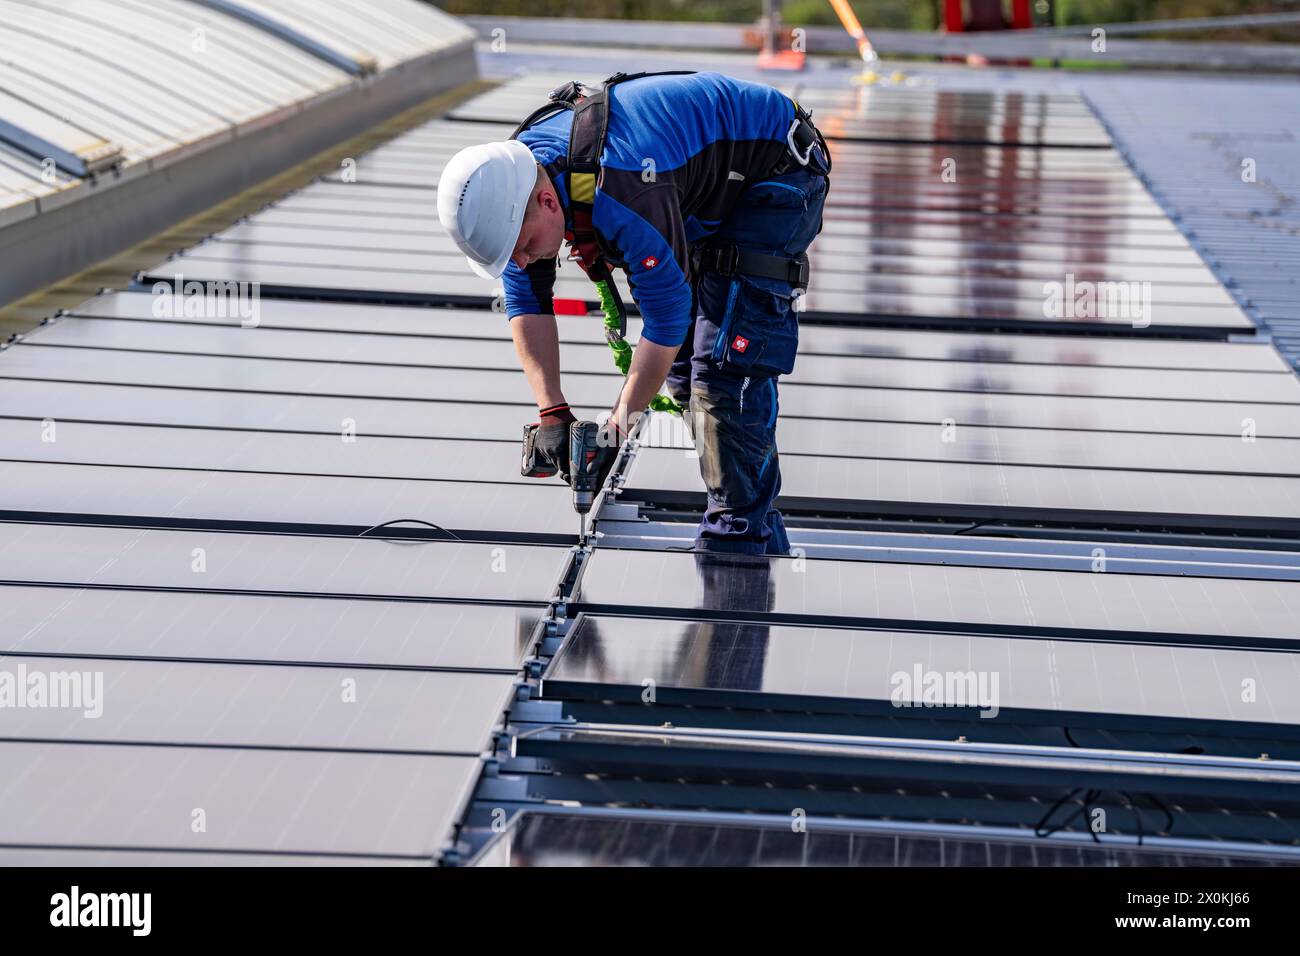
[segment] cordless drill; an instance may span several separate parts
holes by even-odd
[[[585,516],[590,512],[595,496],[599,489],[596,485],[596,476],[588,469],[597,456],[599,426],[593,421],[575,421],[570,426],[570,483],[573,490],[573,503],[575,511],[580,515],[580,541],[585,538]]]
[[[573,491],[573,505],[580,518],[579,543],[585,543],[586,516],[590,511],[599,488],[596,484],[596,476],[588,472],[587,466],[596,458],[600,428],[597,423],[590,421],[576,421],[570,424],[570,468],[569,483]],[[555,468],[537,455],[535,446],[538,424],[528,424],[524,428],[521,473],[524,477],[546,478],[557,474]]]

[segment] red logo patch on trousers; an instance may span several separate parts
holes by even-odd
[[[641,263],[645,269],[651,269],[656,266],[658,262],[657,258],[653,256],[650,256],[643,259]]]
[[[732,349],[743,354],[750,343],[745,337],[738,335],[733,339],[732,345]]]

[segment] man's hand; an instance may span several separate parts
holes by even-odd
[[[569,427],[566,423],[557,425],[539,426],[534,440],[534,453],[539,460],[554,469],[560,478],[568,484],[570,477],[570,448]]]
[[[567,483],[570,481],[570,424],[576,419],[566,402],[540,410],[539,428],[534,439],[534,452],[537,458],[554,468],[561,479]]]
[[[662,386],[679,350],[679,346],[667,347],[642,338],[636,346],[627,378],[612,413],[621,424],[625,436]]]
[[[603,486],[616,459],[627,433],[622,431],[614,420],[610,419],[600,427],[595,453],[586,462],[574,463],[573,467],[594,478],[589,487],[599,490]]]

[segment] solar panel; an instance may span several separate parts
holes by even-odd
[[[478,278],[466,269],[460,270],[450,256],[444,258],[446,273],[433,272],[434,262],[430,268],[398,270],[377,268],[363,269],[350,265],[344,252],[340,251],[335,259],[307,265],[296,263],[280,248],[263,260],[206,259],[200,246],[192,253],[160,264],[148,272],[144,282],[171,281],[176,274],[206,282],[259,282],[264,294],[290,288],[310,289],[316,294],[337,293],[372,301],[413,301],[423,303],[450,301],[446,296],[477,297],[487,306],[500,284]],[[557,278],[556,290],[558,295],[579,298],[578,289],[586,292],[591,282],[576,278]],[[346,221],[336,221],[335,225],[347,229]]]
[[[343,418],[354,418],[363,434],[369,426],[361,424],[368,409],[384,410],[385,422],[421,414],[422,402],[471,402],[504,403],[535,410],[534,399],[519,371],[441,369],[437,371],[267,359],[247,359],[110,350],[10,347],[0,363],[0,390],[11,387],[5,379],[114,384],[254,395],[301,396],[334,400],[327,407],[344,411],[322,430],[341,432]],[[1018,395],[983,391],[956,393],[899,389],[863,389],[791,384],[781,384],[781,411],[784,416],[914,422],[933,426],[951,418],[955,424],[1186,434],[1300,438],[1300,423],[1288,405],[1120,399],[1101,396]],[[565,396],[575,407],[608,408],[617,396],[618,382],[611,375],[568,375],[564,379]],[[281,416],[292,416],[291,405],[278,401],[250,420],[258,427],[274,427]],[[400,407],[384,399],[401,400]]]
[[[793,514],[786,520],[794,549],[811,559],[852,560],[1091,572],[1103,566],[1113,572],[1159,575],[1192,574],[1199,576],[1300,581],[1300,561],[1293,550],[1275,548],[1262,539],[1236,541],[1230,533],[1213,537],[1193,535],[1112,534],[1103,530],[1029,525],[995,521],[957,526],[952,520],[908,521],[881,516],[858,521],[846,518],[831,522]],[[697,514],[629,508],[610,509],[599,518],[600,545],[614,549],[686,551],[692,549],[698,526]]]
[[[0,793],[0,844],[8,848],[39,847],[271,852],[306,854],[350,854],[429,858],[441,848],[479,773],[479,759],[472,757],[94,744],[48,744],[0,741],[0,761],[8,770],[8,784]]]
[[[1243,443],[1242,438],[1016,428],[1010,429],[957,423],[966,419],[953,417],[951,429],[940,423],[925,425],[827,419],[788,418],[779,421],[779,447],[785,461],[792,455],[918,461],[941,461],[983,464],[1041,465],[1059,468],[1094,468],[1169,471],[1192,471],[1218,475],[1234,473],[1291,477],[1300,472],[1300,445],[1291,440],[1263,439]],[[654,447],[691,448],[683,429],[661,412],[646,429],[643,444]]]
[[[810,384],[834,384],[853,387],[926,389],[948,392],[1013,392],[1054,395],[1069,394],[1096,395],[1114,398],[1149,398],[1300,403],[1300,385],[1293,377],[1277,375],[1246,375],[1232,376],[1200,371],[1104,368],[1084,366],[1053,367],[1009,364],[990,366],[982,363],[951,360],[942,362],[858,357],[837,359],[826,356],[799,357],[789,381]]]
[[[1106,235],[1130,232],[1158,235],[1181,247],[1187,243],[1126,169],[1119,165],[1111,177],[1080,173],[1077,169],[1017,169],[1005,167],[998,156],[980,177],[978,159],[949,149],[883,148],[864,154],[831,148],[838,172],[857,179],[890,181],[899,185],[888,191],[880,181],[867,193],[832,192],[827,201],[827,215],[833,219],[848,219],[847,212],[855,207],[900,212],[910,215],[959,210],[996,219],[1021,216],[1060,226],[1067,235],[1090,230]],[[389,207],[397,220],[435,216],[435,195],[428,180],[406,185],[363,180],[356,182],[321,180],[275,203],[279,210],[379,211]],[[494,139],[492,132],[473,127],[461,141],[417,156],[434,176],[458,148]],[[951,187],[937,176],[949,159],[964,173]],[[997,194],[994,202],[974,201],[981,195],[967,186],[986,186]],[[1076,178],[1100,188],[1081,195]],[[932,166],[936,175],[925,183],[919,175]],[[964,178],[966,170],[974,173],[971,182]],[[506,138],[504,128],[495,138]],[[1055,181],[1056,189],[1044,186]]]
[[[74,706],[22,707],[6,715],[4,735],[11,740],[283,748],[287,749],[478,755],[487,744],[488,730],[499,717],[513,686],[515,675],[428,672],[311,666],[231,664],[25,656],[7,664],[27,676],[63,675],[78,679],[83,694]]]
[[[1151,718],[1148,727],[1161,724],[1160,718],[1284,725],[1300,725],[1300,654],[1121,642],[1079,641],[727,622],[582,615],[544,676],[542,687],[546,697],[642,702],[648,680],[657,704],[884,714],[902,720],[963,711],[994,722],[1003,710],[1040,711],[1039,719],[1072,714],[1124,714]]]
[[[1103,368],[1075,364],[1062,369],[1048,366],[1008,363],[990,366],[981,361],[880,358],[864,355],[843,356],[801,355],[789,380],[796,383],[845,385],[881,388],[898,387],[951,391],[1009,391],[1040,394],[1095,394],[1116,397],[1185,398],[1199,400],[1277,402],[1300,405],[1300,386],[1291,375],[1224,375],[1208,370]],[[69,346],[325,362],[344,362],[409,368],[415,366],[451,369],[518,369],[519,361],[512,343],[503,340],[449,338],[415,339],[359,334],[343,336],[333,333],[80,319],[69,316],[42,328],[23,340],[26,346]],[[593,336],[582,343],[565,343],[561,349],[561,368],[568,373],[618,374],[604,341]]]
[[[497,540],[531,535],[559,545],[574,537],[575,523],[571,502],[558,486],[535,487],[514,483],[487,484],[454,481],[312,476],[65,464],[2,462],[0,476],[7,490],[1,514],[5,519],[83,521],[89,518],[162,525],[231,522],[242,528],[282,526],[281,530],[367,529],[386,522],[409,518],[434,523],[462,537]]]
[[[0,421],[0,432],[13,439],[5,444],[7,457],[31,460],[91,461],[88,450],[101,449],[94,461],[123,463],[155,455],[191,468],[204,461],[221,468],[290,469],[296,471],[377,473],[393,462],[428,478],[456,464],[418,451],[433,446],[385,440],[381,435],[472,440],[498,467],[487,476],[493,482],[514,480],[513,465],[494,441],[516,448],[521,424],[534,414],[531,406],[409,402],[301,397],[282,400],[269,416],[265,399],[246,393],[0,380],[0,402],[6,415],[30,421]],[[951,405],[947,410],[959,424],[945,442],[937,414],[933,424],[902,424],[791,417],[780,420],[780,447],[787,456],[796,454],[957,461],[1294,475],[1300,448],[1290,440],[1148,434],[1043,428],[1003,428],[965,423],[983,419],[983,404]],[[684,447],[687,438],[675,419],[657,415],[641,439],[649,446]],[[246,429],[256,434],[204,431],[189,435],[167,429],[132,428],[103,430],[78,428],[79,421],[131,423],[140,421],[205,429]],[[354,421],[359,444],[342,444],[342,423]],[[46,419],[55,420],[59,442],[42,442]],[[142,447],[115,445],[113,436],[139,435]],[[316,449],[309,458],[285,458],[290,447]],[[592,419],[603,409],[594,404],[576,411]],[[459,467],[476,467],[472,448]],[[285,431],[315,432],[315,437],[284,435]],[[200,458],[179,458],[187,446]],[[272,456],[251,465],[257,454]]]
[[[1270,344],[1252,343],[1001,334],[991,335],[878,328],[843,328],[805,323],[800,329],[800,355],[867,355],[875,357],[1083,366],[1269,371],[1289,375],[1290,371]],[[351,303],[264,299],[259,302],[257,328],[402,336],[510,339],[510,324],[503,314],[485,315],[482,310],[388,306],[382,309]],[[116,319],[146,320],[158,324],[241,326],[240,316],[222,313],[218,301],[209,298],[191,313],[173,316],[155,306],[157,299],[148,292],[115,292],[93,298],[69,311],[72,315]],[[577,343],[603,342],[603,329],[597,316],[556,316],[561,341]],[[629,319],[629,335],[639,337],[640,319]]]
[[[824,232],[831,235],[869,237],[881,229],[910,233],[922,226],[957,227],[958,233],[965,232],[968,245],[978,248],[983,237],[1003,241],[1013,231],[1019,241],[1026,242],[1040,235],[1054,239],[1058,243],[1087,243],[1102,245],[1127,242],[1136,245],[1185,249],[1188,242],[1173,225],[1155,218],[1084,217],[1062,212],[1002,212],[992,209],[928,209],[903,206],[880,208],[868,217],[861,209],[828,204],[825,215]],[[311,203],[300,207],[305,211]]]
[[[1250,330],[1254,329],[1234,304],[1188,304],[1155,300],[1138,315],[1120,315],[1077,322],[1045,317],[1042,297],[988,297],[975,292],[963,293],[953,284],[946,289],[932,287],[928,279],[910,285],[903,278],[883,283],[861,278],[838,283],[813,278],[804,307],[809,316],[821,314],[832,317],[883,316],[940,319],[946,322],[997,319],[1039,327],[1077,328],[1090,325],[1133,328],[1134,322],[1172,332],[1184,330]],[[356,268],[341,249],[334,261],[309,265],[297,264],[278,249],[270,262],[204,258],[204,246],[185,256],[155,265],[144,278],[146,284],[171,280],[179,273],[190,279],[212,282],[259,282],[264,292],[297,289],[358,300],[461,304],[476,300],[487,306],[495,297],[494,284],[457,270],[453,259],[447,256],[448,272]],[[556,296],[595,304],[591,283],[585,278],[558,276],[555,282]],[[634,300],[622,279],[617,279],[625,302],[634,309]]]
[[[800,326],[800,355],[809,353],[893,358],[976,361],[987,364],[1024,363],[1058,366],[1127,367],[1290,372],[1272,347],[1258,344],[1168,340],[1156,341],[1125,338],[1000,334],[996,335],[891,329],[858,328],[852,329],[810,324]]]
[[[914,628],[919,621],[965,631],[1012,627],[1050,636],[1054,629],[1176,635],[1180,634],[1288,640],[1295,636],[1294,620],[1300,609],[1300,590],[1294,582],[1216,579],[1190,577],[895,564],[789,558],[713,559],[691,554],[598,549],[585,563],[573,611],[636,613],[723,611],[748,619],[770,613],[785,616],[770,623],[808,622]]]
[[[812,251],[818,264],[806,302],[810,315],[891,317],[926,324],[996,320],[1036,327],[1127,324],[1108,314],[1076,324],[1043,315],[1043,281],[1063,279],[1049,263],[1021,265],[1020,248],[1047,241],[1075,251],[1082,244],[1118,246],[1136,242],[1149,248],[1190,252],[1185,241],[1118,158],[1106,151],[1040,150],[1034,167],[1018,171],[1024,151],[955,146],[948,136],[942,145],[836,143],[839,174],[874,187],[863,191],[833,191],[827,206],[825,229]],[[246,227],[239,242],[208,242],[176,262],[153,268],[150,279],[178,266],[215,280],[256,279],[271,287],[299,287],[347,299],[405,298],[410,301],[465,302],[486,294],[476,282],[465,283],[458,258],[432,223],[436,171],[456,147],[504,134],[507,127],[439,121],[365,158],[361,182],[320,182],[286,199],[254,220],[255,224],[289,223],[339,235],[358,229],[383,229],[434,235],[435,246],[409,250],[344,246],[331,242],[258,241]],[[1141,320],[1170,331],[1251,328],[1233,301],[1194,257],[1183,257],[1186,268],[1171,273],[1150,263],[1146,269],[1091,268],[1073,252],[1060,265],[1092,282],[1145,282],[1149,308]],[[824,247],[863,234],[864,225],[872,234],[906,225],[903,236],[931,226],[959,226],[968,249],[979,245],[978,232],[1003,245],[1002,253],[952,265],[950,256],[902,258],[874,257],[864,270],[862,254]],[[958,149],[963,172],[960,183],[936,182],[917,173],[917,163],[948,163]],[[556,288],[563,297],[586,299],[581,285],[560,277]],[[1093,117],[1081,113],[1078,127],[1108,141]],[[842,109],[827,120],[844,131]],[[1079,181],[1110,184],[1105,189],[1080,188]],[[1005,248],[1006,235],[1013,230],[1020,245]],[[393,184],[425,187],[392,189]]]
[[[1016,427],[1143,432],[1162,434],[1213,434],[1233,436],[1239,440],[1244,436],[1294,437],[1300,433],[1300,425],[1291,406],[1114,398],[1098,395],[1087,396],[1021,395],[976,390],[962,393],[897,389],[859,389],[782,383],[779,391],[782,415],[840,420],[862,419],[920,423],[934,427],[950,419],[959,429],[962,423]]]
[[[1045,282],[1065,283],[1067,273],[1080,283],[1150,283],[1151,315],[1177,305],[1232,305],[1232,299],[1202,266],[1148,264],[1098,263],[1071,259],[1022,261],[1012,256],[997,257],[994,249],[986,259],[958,259],[946,256],[868,254],[854,249],[851,241],[838,240],[824,247],[816,245],[814,290],[922,296],[951,294],[953,289],[994,298],[1027,299],[1042,304]],[[321,241],[322,233],[304,229],[291,241],[275,238],[250,237],[246,227],[240,227],[243,240],[222,235],[182,258],[181,263],[202,260],[312,267],[340,263],[346,251],[348,267],[363,270],[428,272],[453,277],[465,274],[464,257],[445,237],[401,248],[402,243],[374,243],[369,247],[343,241],[344,237],[334,234],[334,241]]]
[[[950,90],[866,91],[823,91],[801,85],[796,96],[805,108],[817,110],[818,125],[829,138],[912,139],[1083,146],[1106,146],[1110,137],[1078,100],[1060,99],[1049,104],[1035,96],[1003,92],[979,94]],[[457,119],[488,121],[516,121],[545,100],[546,92],[563,80],[528,75],[456,108],[450,115]],[[871,117],[866,125],[856,122],[855,114]],[[599,88],[599,77],[584,81]]]
[[[783,502],[801,551],[782,560],[685,554],[701,479],[674,439],[646,438],[596,521],[603,536],[575,554],[571,497],[562,484],[517,478],[518,432],[536,408],[499,307],[499,283],[477,279],[435,218],[437,178],[459,148],[504,136],[543,97],[551,78],[533,73],[455,109],[501,122],[435,120],[359,158],[355,183],[332,174],[145,273],[133,293],[102,295],[17,341],[0,356],[0,649],[13,668],[94,670],[105,682],[102,718],[56,709],[12,714],[0,757],[18,782],[0,795],[0,860],[267,860],[429,862],[460,822],[472,847],[488,837],[487,810],[522,801],[565,804],[565,828],[528,814],[493,851],[523,862],[887,862],[1100,864],[1243,862],[1281,851],[1209,850],[1210,841],[1293,840],[1297,582],[1292,540],[1300,529],[1300,391],[1271,344],[1227,340],[1255,326],[1116,151],[1080,98],[920,89],[799,91],[831,139],[836,171],[804,304],[798,372],[782,385]],[[999,675],[1000,738],[967,750],[927,736],[943,721],[908,714],[911,740],[868,744],[842,735],[889,723],[894,676],[912,669]],[[1143,851],[1027,839],[1029,829],[1079,779],[1162,795],[1178,837]],[[584,417],[609,407],[621,383],[594,317],[561,316],[565,396]],[[171,315],[144,289],[173,277],[259,282],[257,329],[215,309]],[[1044,284],[1066,280],[1149,284],[1150,315],[1050,316]],[[796,798],[814,814],[848,816],[811,844],[703,807],[782,815]],[[1169,755],[1193,725],[1237,757],[1274,750],[1274,764]],[[592,804],[665,807],[611,832]],[[566,266],[556,295],[594,306],[591,283]],[[1232,534],[1285,534],[1264,552],[1226,546]],[[1213,532],[1212,546],[1170,548],[1170,533]],[[1061,743],[1058,724],[1082,716],[1078,751]],[[840,736],[793,739],[825,718]],[[487,753],[498,762],[467,809]],[[188,828],[196,806],[211,820],[201,838]],[[647,678],[661,692],[654,708],[641,703]],[[1101,740],[1121,757],[1080,753]]]
[[[130,384],[358,398],[362,400],[387,398],[454,401],[477,400],[535,405],[526,381],[517,369],[495,371],[443,369],[433,373],[429,369],[270,359],[251,359],[99,349],[94,350],[14,346],[7,350],[0,365],[0,375],[11,378]],[[581,404],[613,402],[619,388],[611,362],[611,374],[575,376],[565,386],[570,400]]]
[[[1021,244],[1004,235],[990,237],[966,246],[936,227],[913,234],[869,236],[823,234],[817,238],[817,268],[829,271],[852,271],[855,262],[860,269],[883,271],[887,268],[938,271],[942,274],[961,274],[975,268],[1013,269],[1058,278],[1073,270],[1114,278],[1133,277],[1192,284],[1203,287],[1214,283],[1203,262],[1190,247],[1164,244],[1154,246],[1132,245],[1119,241],[1103,244],[1039,235],[1033,244]],[[321,228],[293,221],[293,217],[271,209],[215,235],[216,242],[274,246],[301,246],[446,255],[452,255],[456,247],[444,232],[435,227],[426,231],[377,227],[344,229]]]
[[[1164,850],[1157,841],[1142,848],[1053,839],[1036,839],[1030,834],[977,828],[937,828],[927,832],[900,826],[837,830],[813,820],[804,832],[794,832],[788,819],[742,820],[720,814],[691,817],[648,812],[601,815],[573,812],[523,813],[475,858],[474,865],[482,867],[605,867],[628,866],[692,867],[881,867],[1132,866],[1157,867],[1259,865],[1263,862],[1246,847]]]
[[[476,402],[419,402],[302,396],[281,396],[272,410],[264,397],[248,392],[47,382],[38,380],[0,379],[0,408],[5,416],[41,420],[163,424],[209,428],[239,428],[270,432],[291,431],[315,432],[340,439],[347,419],[357,424],[357,433],[363,437],[380,435],[505,440],[518,443],[522,424],[534,418],[536,405]],[[604,407],[574,405],[575,413],[593,420]],[[495,474],[494,479],[509,480],[510,474]]]
[[[1138,229],[1148,226],[1161,233],[1166,232],[1164,214],[1143,190],[1132,179],[1114,189],[1104,180],[1088,180],[1106,187],[1089,195],[1062,189],[1049,191],[1016,183],[988,181],[988,189],[937,188],[898,174],[893,168],[861,167],[878,188],[860,194],[836,195],[829,199],[827,208],[843,216],[850,209],[983,212],[993,205],[997,214],[1053,217],[1124,217],[1135,221]],[[342,212],[352,210],[367,212],[391,209],[398,218],[430,214],[435,196],[428,179],[418,184],[372,182],[360,175],[358,182],[323,181],[277,203],[281,209],[328,209]],[[430,156],[430,174],[440,174],[446,160]],[[900,163],[919,157],[900,157]]]
[[[48,847],[37,849],[0,847],[0,866],[30,867],[35,866],[92,867],[301,867],[308,863],[316,867],[417,867],[434,865],[432,860],[354,855],[343,856],[313,853],[306,857],[302,855],[266,853],[214,853],[194,851],[156,851],[127,848],[109,850]]]
[[[286,475],[405,479],[433,482],[478,482],[487,485],[541,485],[541,480],[519,475],[519,425],[493,442],[480,435],[472,439],[420,439],[355,436],[350,441],[342,434],[309,435],[231,430],[95,424],[65,422],[56,430],[57,441],[41,440],[46,428],[41,422],[0,421],[0,444],[7,459],[89,465],[110,465]]]
[[[321,296],[335,294],[360,300],[429,303],[476,301],[487,307],[497,296],[501,284],[478,278],[447,256],[448,271],[444,275],[425,269],[403,271],[355,268],[348,263],[346,253],[340,252],[336,261],[310,265],[282,264],[284,257],[265,262],[213,260],[205,259],[198,250],[191,254],[158,264],[145,277],[146,286],[160,281],[171,282],[178,273],[189,279],[212,282],[259,282],[262,294],[282,294],[284,290],[305,289]],[[555,288],[556,296],[581,300],[593,294],[591,283],[583,277],[558,277]],[[632,302],[630,294],[624,294],[625,301]],[[350,227],[345,223],[336,223],[345,229]]]
[[[986,326],[1006,324],[1009,329],[1063,330],[1072,332],[1112,328],[1133,329],[1135,321],[1127,317],[1089,318],[1081,321],[1044,316],[1043,298],[994,298],[985,296],[941,293],[935,295],[851,290],[826,289],[813,281],[805,295],[803,309],[807,315],[825,319],[852,319],[863,316],[924,326],[981,328]],[[1235,306],[1221,305],[1190,306],[1154,303],[1149,310],[1143,305],[1138,327],[1155,329],[1163,334],[1216,335],[1233,331],[1254,332],[1248,320]],[[919,288],[928,287],[924,280]]]
[[[895,181],[911,195],[925,194],[951,196],[987,195],[1004,200],[1048,199],[1085,207],[1121,203],[1147,211],[1152,201],[1142,184],[1134,179],[1122,163],[1110,158],[1089,162],[1072,151],[1040,150],[1028,157],[995,148],[941,148],[912,144],[864,149],[844,144],[832,148],[837,168],[853,177]],[[960,175],[941,176],[946,166],[955,174],[960,166]],[[1085,192],[1080,189],[1084,184],[1093,187]]]
[[[577,724],[539,728],[518,734],[514,750],[521,756],[539,758],[566,775],[609,782],[609,803],[628,791],[627,782],[644,782],[663,806],[692,802],[691,784],[717,795],[713,809],[742,810],[750,796],[768,790],[762,809],[796,806],[810,814],[849,813],[918,822],[1010,824],[1042,831],[1065,803],[1105,805],[1112,820],[1106,831],[1127,834],[1158,828],[1134,819],[1132,792],[1144,794],[1167,813],[1162,830],[1198,839],[1244,839],[1289,846],[1297,837],[1297,762],[1280,760],[1263,767],[1260,760],[1208,755],[1129,753],[1119,757],[1111,750],[820,734]],[[1075,812],[1076,832],[1088,829]],[[1115,820],[1125,808],[1131,815],[1120,824]]]
[[[1094,195],[1075,195],[1063,190],[1049,192],[1033,187],[1021,191],[1018,184],[1009,188],[1005,182],[987,190],[937,190],[922,186],[913,179],[898,176],[891,170],[887,172],[871,170],[866,177],[876,188],[867,193],[837,197],[832,208],[842,216],[850,210],[890,210],[947,211],[988,212],[993,206],[998,215],[1055,216],[1077,216],[1081,218],[1122,217],[1130,220],[1163,221],[1160,209],[1149,197],[1133,191],[1101,189]],[[906,193],[906,206],[900,202],[900,193]],[[885,190],[886,186],[894,187],[893,192]]]
[[[345,336],[328,332],[170,324],[66,317],[33,333],[23,341],[30,345],[143,350],[256,358],[343,362],[373,365],[460,369],[493,368],[519,370],[519,360],[509,339],[399,337],[356,333]],[[566,344],[560,355],[565,371],[618,374],[604,339],[593,336],[586,344]],[[482,318],[485,323],[498,317],[489,313]]]
[[[1075,268],[1081,272],[1150,267],[1175,280],[1200,285],[1206,280],[1205,264],[1191,247],[1173,242],[1127,242],[1120,236],[1109,242],[1090,242],[1088,235],[1054,235],[1025,226],[1026,243],[1017,241],[1023,233],[977,234],[974,242],[961,242],[961,233],[949,226],[920,226],[910,230],[897,225],[881,224],[879,229],[851,234],[845,232],[821,233],[816,240],[819,261],[849,264],[855,257],[864,268],[872,268],[877,255],[892,265],[903,260],[912,268],[922,267],[924,259],[931,259],[936,267],[947,267],[957,274],[976,265],[1003,264],[1010,268],[1036,272],[1040,268],[1053,268],[1059,277]],[[265,225],[265,229],[286,229],[290,226]]]
[[[795,455],[782,459],[782,494],[777,506],[842,511],[866,516],[883,513],[993,515],[993,509],[1027,517],[1099,522],[1127,520],[1162,526],[1171,521],[1187,526],[1296,532],[1300,527],[1300,478],[1236,474],[1203,474],[1167,471],[1107,470],[1083,466],[1072,468],[998,464],[844,458]],[[702,505],[704,489],[697,458],[675,449],[643,449],[631,464],[626,482],[628,498],[655,501],[661,492],[697,492]]]
[[[394,336],[510,340],[510,324],[504,313],[486,313],[480,309],[434,309],[418,307],[387,306],[381,309],[343,302],[310,302],[287,299],[263,299],[258,302],[257,330],[277,329]],[[157,297],[147,292],[115,292],[93,298],[69,311],[71,315],[152,322],[156,325],[242,326],[239,315],[222,313],[218,299],[205,296],[202,306],[188,310],[193,313],[169,315],[164,309],[156,308]],[[563,340],[584,343],[603,339],[603,326],[596,316],[560,316],[555,317]],[[1218,361],[1244,362],[1246,368],[1264,368],[1269,349],[1229,346]],[[1210,358],[1217,345],[1210,343],[1194,343],[1211,351],[1190,353]],[[639,329],[639,319],[632,319],[629,325]]]
[[[337,598],[94,587],[0,585],[0,653],[65,657],[280,663],[315,665],[516,672],[545,606],[366,600]],[[538,581],[534,593],[539,601],[545,597],[545,585]]]
[[[0,583],[59,584],[186,591],[234,591],[271,594],[329,595],[510,603],[549,600],[564,569],[566,554],[562,549],[510,544],[493,545],[446,541],[415,543],[377,538],[328,537],[287,534],[266,535],[195,530],[166,530],[0,522]]]
[[[856,221],[827,218],[817,243],[833,242],[837,248],[868,243],[909,241],[960,242],[963,248],[954,251],[970,256],[985,248],[1004,252],[1014,224],[1014,236],[1025,246],[1042,246],[1046,249],[1078,249],[1081,262],[1110,254],[1110,250],[1128,250],[1138,255],[1160,257],[1155,261],[1186,261],[1195,254],[1181,235],[1168,229],[1151,226],[1148,220],[1142,228],[1112,225],[1106,232],[1084,224],[1066,230],[1061,223],[1044,222],[1025,216],[1020,224],[984,220],[969,215],[960,218],[931,216],[919,218],[888,214],[863,217],[860,212]],[[300,205],[286,208],[273,205],[249,221],[258,225],[304,228],[323,236],[329,233],[370,233],[404,243],[422,240],[440,241],[446,234],[432,216],[396,218],[376,213],[339,213]],[[169,271],[162,264],[154,269],[164,279]],[[1026,247],[1025,258],[1033,258],[1033,250]]]

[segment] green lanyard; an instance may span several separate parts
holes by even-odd
[[[621,303],[613,287],[612,279],[595,282],[604,318],[603,320],[606,332],[606,340],[613,352],[615,364],[624,376],[628,374],[632,358],[632,347],[624,337],[625,321]],[[666,394],[660,393],[653,397],[648,406],[650,410],[680,415],[685,411],[675,400]]]

